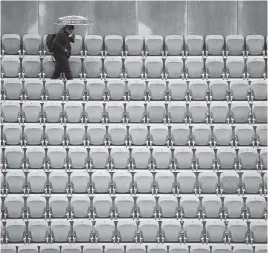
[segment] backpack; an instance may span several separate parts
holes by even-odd
[[[53,42],[56,36],[56,34],[48,34],[46,38],[46,45],[49,52],[52,53],[54,49],[53,48]]]

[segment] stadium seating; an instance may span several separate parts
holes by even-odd
[[[45,45],[45,36],[27,34],[21,37],[15,34],[2,35],[1,81],[1,183],[2,253],[243,253],[264,253],[267,249],[267,198],[267,57],[266,53],[267,43],[262,35],[228,35],[209,35],[205,37],[198,35],[169,35],[165,37],[158,35],[141,36],[137,35],[108,35],[104,37],[96,35],[77,36],[69,62],[75,79],[67,81],[63,75],[59,80],[50,80],[54,68],[54,62]]]

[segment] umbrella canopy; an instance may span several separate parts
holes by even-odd
[[[61,26],[70,25],[88,25],[90,23],[88,19],[84,17],[80,16],[76,16],[72,15],[74,16],[68,16],[60,17],[57,22],[56,24]]]

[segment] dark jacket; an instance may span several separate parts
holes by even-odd
[[[53,42],[54,54],[57,55],[64,55],[68,57],[69,58],[71,54],[71,42],[74,43],[74,37],[69,37],[68,33],[66,32],[64,28],[63,28],[61,29],[60,29],[58,33],[57,33],[55,38]],[[65,49],[69,50],[68,51],[66,54]]]

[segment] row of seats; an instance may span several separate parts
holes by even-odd
[[[205,195],[200,198],[194,195],[181,195],[178,202],[177,196],[169,195],[160,195],[157,199],[151,195],[140,195],[134,198],[129,195],[118,195],[112,198],[108,195],[102,195],[98,194],[93,197],[89,197],[86,195],[73,195],[68,197],[63,195],[52,194],[51,196],[44,197],[41,195],[30,195],[26,198],[18,195],[9,195],[3,199],[2,208],[2,219],[16,219],[21,218],[25,219],[48,218],[65,218],[69,219],[86,218],[101,220],[99,218],[143,218],[156,218],[160,219],[165,218],[202,218],[217,218],[234,219],[232,218],[245,219],[267,219],[267,204],[264,197],[256,195],[246,197],[226,195],[225,197],[221,197],[214,195]]]
[[[168,145],[183,146],[189,145],[190,146],[199,145],[204,146],[208,145],[213,146],[251,146],[255,147],[262,146],[267,146],[267,137],[268,129],[267,125],[261,124],[254,126],[237,124],[232,126],[223,124],[213,125],[210,126],[206,124],[180,125],[172,124],[168,126],[160,124],[143,125],[133,124],[129,125],[117,124],[112,124],[106,125],[100,124],[84,126],[82,125],[66,124],[66,126],[59,124],[48,124],[44,125],[27,123],[25,125],[11,124],[3,124],[3,131],[0,135],[4,137],[2,145],[54,145],[82,145],[86,144],[95,145],[114,145],[118,146],[125,145],[137,145],[141,146],[146,145],[159,145],[164,146]]]
[[[93,78],[103,77],[114,78],[160,78],[164,79],[171,78],[244,78],[262,78],[266,79],[267,73],[266,59],[260,56],[249,56],[246,61],[242,56],[230,56],[225,61],[222,57],[210,56],[204,61],[201,56],[195,56],[187,57],[185,61],[179,57],[167,57],[164,62],[161,57],[147,57],[144,62],[141,57],[129,57],[124,61],[119,57],[107,57],[104,61],[99,57],[88,57],[81,59],[77,56],[72,56],[69,60],[72,73],[74,78],[84,77]],[[19,56],[5,56],[1,61],[2,77],[9,77],[13,78],[19,76],[32,78],[45,77],[50,78],[54,70],[55,64],[51,56],[44,57],[41,61],[38,56],[25,56],[21,62]]]
[[[73,44],[72,53],[74,55],[83,55],[84,53],[87,55],[100,55],[104,56],[109,55],[161,55],[198,55],[225,55],[265,55],[265,38],[261,35],[248,35],[246,38],[242,35],[230,35],[225,38],[221,35],[208,35],[205,39],[205,46],[203,36],[199,35],[186,35],[185,37],[178,35],[169,35],[164,38],[158,35],[149,35],[144,38],[138,35],[132,35],[124,37],[117,35],[109,35],[105,37],[104,42],[102,36],[96,35],[88,35],[83,39],[81,35],[76,35],[75,43]],[[44,54],[48,53],[45,43],[47,34],[43,39],[43,43],[40,35],[35,35],[27,34],[22,37],[22,46],[20,36],[16,34],[6,34],[2,36],[2,55],[7,54],[18,54],[16,53],[33,55]]]
[[[25,99],[34,100],[116,100],[186,100],[209,100],[213,101],[222,100],[228,100],[230,95],[232,100],[267,100],[267,81],[262,79],[252,79],[248,80],[238,79],[230,79],[229,81],[221,79],[212,79],[208,81],[200,79],[191,79],[187,81],[179,79],[166,81],[159,79],[150,80],[146,81],[141,79],[134,80],[130,79],[128,81],[117,79],[107,79],[106,81],[99,79],[89,79],[81,80],[77,79],[65,81],[60,80],[38,79],[27,79],[9,78],[2,80],[2,99],[15,100]]]
[[[49,101],[44,103],[40,101],[7,101],[2,101],[1,122],[10,123],[85,123],[142,123],[146,124],[151,123],[211,123],[226,123],[230,124],[237,123],[251,124],[267,122],[267,103],[264,101],[256,101],[249,103],[246,101],[233,101],[231,104],[226,101],[206,103],[206,101],[192,101],[189,103],[173,101],[172,102],[156,101],[147,102],[137,101],[126,102],[120,101],[113,101],[105,103],[100,101],[80,102],[67,102],[62,103],[58,101]]]
[[[37,245],[33,245],[29,244],[27,245],[19,244],[17,252],[15,245],[2,245],[2,253],[69,253],[133,253],[224,253],[240,253],[244,252],[251,253],[267,253],[267,246],[263,244],[256,244],[253,249],[252,245],[240,244],[234,244],[234,246],[221,244],[206,245],[204,244],[192,244],[188,245],[180,244],[169,244],[168,246],[164,244],[124,244],[107,244],[103,245],[101,244],[81,245],[65,244],[61,245],[61,250],[59,245],[47,245],[43,244],[40,247],[40,252]]]
[[[197,243],[208,241],[214,243],[221,243],[229,241],[231,243],[267,243],[267,224],[265,220],[253,220],[249,222],[241,220],[230,220],[227,225],[222,220],[209,220],[204,223],[200,220],[185,220],[182,226],[179,220],[165,220],[160,223],[156,220],[143,219],[139,221],[139,225],[133,220],[119,220],[116,227],[114,221],[110,220],[97,220],[93,226],[90,220],[75,220],[73,229],[68,220],[52,220],[49,226],[47,221],[43,220],[36,220],[30,221],[27,227],[24,221],[20,220],[8,220],[4,226],[7,234],[5,235],[10,243],[27,241],[43,243],[48,242],[58,243],[75,241],[82,242],[126,242],[131,243],[137,241],[153,243],[151,242],[193,242]]]
[[[49,172],[45,172],[42,170],[30,170],[25,173],[20,170],[10,170],[7,172],[3,172],[2,181],[2,193],[6,196],[21,193],[41,194],[42,193],[49,194],[53,193],[60,194],[81,193],[98,194],[107,194],[116,193],[119,198],[121,194],[154,194],[158,193],[162,194],[180,194],[195,194],[251,194],[266,195],[267,191],[267,173],[262,173],[255,171],[250,171],[238,173],[234,171],[226,171],[217,173],[210,171],[193,172],[189,171],[180,171],[177,173],[169,171],[160,171],[153,173],[146,171],[131,172],[125,171],[118,171],[110,172],[103,170],[99,170],[89,173],[80,170],[76,170],[68,173],[62,170],[53,170]],[[236,196],[229,196],[237,201],[242,204],[242,197]],[[260,199],[257,195],[248,198],[255,198]],[[167,195],[163,197],[170,197]]]

